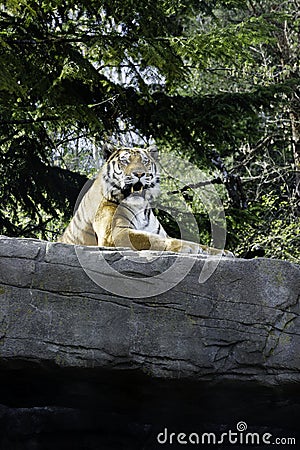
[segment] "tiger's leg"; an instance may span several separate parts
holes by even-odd
[[[117,234],[113,232],[113,235],[115,246],[122,247],[129,247],[135,250],[170,251],[180,253],[187,253],[215,255],[234,256],[231,252],[221,250],[202,245],[193,242],[167,237],[163,237],[155,234],[127,228],[121,231],[119,230]]]
[[[166,239],[156,234],[154,234],[144,231],[136,230],[128,228],[124,228],[124,229],[113,232],[114,245],[117,247],[128,247],[134,250],[158,250],[163,251],[167,250],[166,245]]]
[[[111,202],[107,201],[103,201],[99,206],[95,215],[92,226],[94,231],[96,235],[97,243],[98,246],[113,247],[115,246],[113,237],[112,236],[112,223],[116,208],[116,205]]]

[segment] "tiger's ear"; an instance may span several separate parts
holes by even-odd
[[[102,154],[105,161],[107,161],[112,154],[115,150],[115,148],[112,144],[108,143],[104,143],[102,147]]]
[[[158,149],[156,145],[152,145],[147,149],[151,156],[156,162],[158,159],[159,154]]]

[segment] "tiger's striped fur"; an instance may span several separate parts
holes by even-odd
[[[131,226],[148,232],[166,236],[165,232],[157,220],[149,206],[149,202],[159,194],[159,174],[156,162],[157,154],[157,147],[151,147],[147,150],[138,148],[115,150],[109,157],[91,186],[83,197],[70,223],[59,240],[66,243],[84,245],[115,246],[112,230],[116,223],[120,223],[121,211],[117,213],[114,222],[113,218],[120,204],[127,198],[126,206],[122,205],[122,214],[128,219],[129,215],[135,215],[137,196],[141,198],[148,215],[142,222],[139,210]],[[135,198],[129,206],[131,195]]]
[[[83,197],[70,223],[59,240],[64,243],[84,245],[112,247],[130,247],[136,250],[160,250],[180,252],[206,253],[213,254],[221,251],[194,243],[168,237],[162,226],[154,215],[149,203],[159,194],[159,171],[156,163],[157,155],[156,147],[152,147],[146,150],[138,148],[115,150],[101,169],[97,177]]]

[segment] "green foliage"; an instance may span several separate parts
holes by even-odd
[[[209,2],[169,0],[100,0],[45,0],[38,2],[31,0],[7,0],[0,8],[0,165],[1,232],[9,235],[42,237],[52,239],[70,216],[78,193],[88,176],[93,175],[101,161],[100,147],[105,140],[110,139],[120,142],[148,142],[151,136],[163,148],[184,156],[215,177],[220,175],[211,162],[213,148],[224,159],[229,175],[241,177],[248,202],[248,210],[239,210],[224,189],[220,191],[228,211],[228,245],[240,255],[255,242],[263,244],[268,255],[293,260],[299,256],[297,235],[299,222],[299,198],[296,188],[300,174],[299,128],[299,13],[294,1],[218,0]],[[206,213],[195,199],[190,202],[201,229],[201,240],[210,243],[210,228]],[[176,233],[170,216],[164,216],[165,226]]]
[[[52,167],[42,161],[47,157],[45,150],[40,147],[36,141],[28,137],[24,136],[13,140],[10,146],[2,150],[0,170],[1,178],[5,183],[5,188],[0,191],[0,218],[3,234],[22,236],[28,237],[32,236],[47,237],[46,228],[53,219],[65,220],[70,214],[77,198],[78,192],[86,180],[84,176],[56,167]],[[8,205],[13,207],[7,208]]]
[[[271,195],[269,194],[263,197],[259,205],[250,205],[247,214],[243,214],[244,224],[242,219],[240,213],[234,217],[233,213],[230,217],[229,228],[235,232],[230,231],[229,238],[235,241],[235,245],[236,253],[241,256],[245,255],[254,245],[260,245],[265,251],[265,257],[291,260],[292,262],[296,262],[300,260],[300,225],[298,220],[291,216],[291,202],[282,200],[275,194]]]

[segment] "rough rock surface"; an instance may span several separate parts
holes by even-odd
[[[177,433],[215,433],[216,437],[229,430],[236,431],[238,422],[245,421],[248,431],[261,435],[271,432],[273,444],[275,437],[299,439],[300,387],[300,330],[299,313],[300,271],[298,266],[287,262],[264,259],[246,260],[225,258],[221,259],[146,252],[117,251],[112,249],[82,248],[30,239],[17,239],[2,237],[0,241],[0,450],[55,450],[141,449],[150,450],[165,447],[156,440],[160,432],[175,433],[174,442],[166,448],[183,448],[176,440]],[[231,449],[233,444],[214,447]],[[250,446],[234,445],[237,450]],[[197,448],[197,445],[185,445],[184,448]]]
[[[125,250],[120,254],[115,250],[105,250],[106,260],[99,258],[99,249],[86,247],[81,261],[88,261],[98,284],[87,275],[79,261],[74,246],[29,239],[1,238],[0,243],[0,331],[1,341],[0,354],[6,361],[15,359],[50,363],[65,367],[103,368],[116,370],[137,369],[153,377],[188,378],[195,380],[257,380],[264,384],[300,381],[300,319],[299,314],[300,272],[299,267],[288,262],[266,259],[246,260],[223,258],[205,283],[199,283],[199,275],[206,261],[203,257],[194,258],[192,267],[183,280],[174,286],[164,284],[164,271],[170,267],[169,273],[182,273],[194,257],[165,254],[158,258],[156,253],[142,252],[138,254]],[[161,294],[148,297],[159,283],[166,288]],[[125,294],[106,292],[109,284]],[[125,284],[133,279],[136,287],[134,291]],[[173,268],[176,257],[180,264],[179,269]],[[108,261],[116,271],[110,275]],[[216,264],[214,258],[210,258],[211,263]]]

